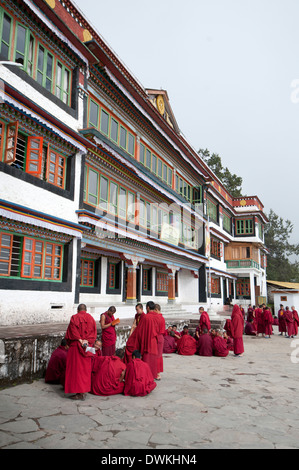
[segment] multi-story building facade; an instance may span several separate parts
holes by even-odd
[[[1,88],[0,121],[0,324],[65,321],[80,301],[88,304],[90,312],[96,315],[106,306],[116,303],[119,317],[133,316],[132,304],[154,298],[162,305],[174,303],[185,305],[190,312],[196,312],[199,305],[222,307],[227,297],[239,302],[254,303],[266,294],[266,251],[263,238],[263,230],[267,220],[258,197],[233,198],[180,132],[166,91],[143,88],[71,1],[46,0],[9,0],[0,4],[0,70]]]

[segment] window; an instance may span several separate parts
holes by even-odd
[[[152,291],[152,269],[150,268],[143,268],[142,273],[142,290],[143,295],[151,295]]]
[[[250,280],[245,278],[243,279],[241,279],[237,280],[236,287],[236,292],[237,296],[242,297],[249,297],[250,295]]]
[[[252,234],[253,232],[253,221],[252,219],[248,219],[242,220],[242,219],[236,221],[237,235]]]
[[[95,265],[95,261],[93,260],[89,260],[81,259],[81,280],[80,284],[81,286],[90,287],[94,287],[94,281]]]
[[[127,196],[127,190],[121,187],[119,191],[119,216],[122,218],[126,219],[127,211],[126,212]]]
[[[99,177],[98,173],[90,168],[88,168],[88,183],[87,198],[87,202],[93,204],[93,205],[97,205],[98,201],[98,185]]]
[[[62,246],[50,243],[46,243],[45,255],[45,259],[44,278],[47,279],[58,280],[61,276]]]
[[[146,167],[150,169],[151,169],[151,153],[149,149],[146,149]]]
[[[135,152],[135,139],[133,135],[129,133],[128,136],[128,153],[133,156],[134,156]]]
[[[224,212],[223,217],[223,226],[224,230],[225,230],[230,233],[231,233],[231,218],[227,215]]]
[[[12,248],[13,240],[13,236],[5,233],[0,233],[0,276],[9,276],[10,274],[11,268]]]
[[[167,181],[169,186],[172,186],[172,182],[173,172],[171,168],[168,168],[168,181]]]
[[[23,63],[23,68],[31,77],[33,72],[34,48],[34,37],[30,33],[29,29],[17,23],[16,29],[15,52],[14,60],[19,63]]]
[[[213,203],[213,202],[208,199],[207,200],[207,214],[210,218],[211,219],[216,222],[218,221],[218,210],[217,205]]]
[[[140,144],[140,155],[139,159],[142,164],[144,165],[145,163],[145,148],[143,144]]]
[[[106,111],[102,109],[101,112],[101,125],[100,129],[104,134],[108,136],[109,132],[109,115]]]
[[[98,127],[99,111],[99,105],[97,104],[92,100],[90,100],[89,117],[89,124],[97,128]]]
[[[163,172],[162,167],[162,162],[159,158],[158,160],[158,177],[162,179],[162,170]]]
[[[70,88],[70,73],[68,69],[62,64],[58,61],[57,60],[56,71],[56,93],[55,91],[56,97],[57,97],[63,101],[64,103],[69,104]]]
[[[42,160],[43,142],[43,138],[33,136],[29,137],[28,136],[27,145],[26,168],[26,172],[35,176],[40,177],[42,169]]]
[[[115,293],[115,291],[120,291],[121,283],[121,262],[112,261],[108,261],[107,282],[107,293]]]
[[[221,294],[220,279],[221,278],[213,278],[212,276],[211,281],[211,294]]]
[[[101,175],[100,182],[100,205],[101,209],[107,210],[108,208],[108,183],[109,185],[108,179],[102,176]]]
[[[120,147],[121,147],[126,150],[127,148],[127,130],[121,126],[120,127]]]
[[[211,255],[219,259],[221,258],[222,254],[222,243],[219,241],[215,239],[211,238]]]
[[[160,293],[168,293],[168,274],[166,273],[157,271],[156,282],[156,291]]]
[[[152,172],[156,174],[157,172],[157,158],[153,153],[152,155],[152,169],[151,167]]]
[[[139,225],[143,226],[144,228],[146,225],[146,216],[145,205],[145,201],[141,199],[140,198],[139,209]]]
[[[111,118],[111,124],[110,137],[114,142],[118,143],[118,127],[119,127],[118,123],[115,119]]]
[[[128,194],[128,203],[127,216],[127,220],[134,223],[135,221],[135,195],[129,191]]]
[[[48,154],[47,177],[47,181],[57,186],[64,188],[65,182],[65,170],[66,162],[64,157],[54,151],[49,149]]]
[[[111,214],[117,215],[118,197],[118,185],[111,181],[110,184],[110,194],[109,209]]]
[[[57,280],[61,279],[62,258],[63,246],[58,244],[46,242],[32,238],[24,237],[23,244],[21,277],[34,279]]]
[[[1,31],[0,29],[1,35],[0,52],[4,60],[9,60],[10,58],[11,32],[12,34],[12,19],[2,10],[2,18]]]

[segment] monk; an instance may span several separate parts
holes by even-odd
[[[278,323],[280,335],[283,335],[283,333],[287,334],[287,330],[285,318],[285,311],[282,304],[281,303],[278,313]]]
[[[293,338],[295,334],[294,321],[293,314],[291,310],[290,312],[288,305],[285,310],[285,320],[287,329],[287,333],[289,338]]]
[[[78,307],[78,312],[71,317],[66,333],[65,337],[69,346],[66,365],[65,386],[65,394],[74,394],[69,398],[76,400],[84,400],[85,396],[84,394],[89,392],[91,388],[92,353],[84,351],[87,346],[92,347],[97,337],[97,332],[96,323],[94,319],[90,314],[86,312],[86,305],[80,304]]]
[[[163,371],[163,354],[164,340],[165,324],[165,320],[161,312],[161,308],[159,304],[155,304],[155,306],[154,311],[158,313],[160,316],[160,322],[158,340],[158,350],[157,371],[157,380],[161,380],[161,374]]]
[[[94,344],[95,354],[95,356],[101,356],[102,354],[102,349],[101,351],[102,345],[102,344],[100,340],[96,340]]]
[[[178,354],[187,356],[194,355],[196,352],[197,348],[196,339],[189,335],[188,328],[186,325],[183,330],[183,333],[180,339],[178,340],[177,345]]]
[[[263,337],[265,333],[264,314],[264,311],[261,305],[256,309],[255,314],[256,312],[257,331],[257,336],[261,333]]]
[[[163,353],[169,354],[174,353],[177,351],[177,344],[174,335],[176,334],[172,331],[171,331],[166,335],[164,335],[164,342],[163,349]]]
[[[141,355],[139,351],[135,350],[132,354],[132,361],[127,365],[125,377],[124,396],[136,396],[141,397],[145,396],[151,392],[155,389],[157,385],[155,382],[148,364],[141,360]]]
[[[229,337],[232,338],[231,325],[231,319],[227,319],[224,326],[224,329]]]
[[[223,332],[223,337],[225,340],[227,344],[227,348],[229,351],[233,351],[234,349],[233,343],[233,339],[229,336],[228,335],[226,331]]]
[[[257,332],[254,327],[253,319],[247,321],[245,327],[245,335],[254,336],[258,335],[257,334]]]
[[[299,319],[298,313],[295,308],[295,306],[292,306],[291,309],[293,314],[294,322],[294,329],[295,331],[294,336],[296,336],[298,335]]]
[[[197,344],[197,351],[196,351],[199,356],[204,356],[208,357],[213,355],[213,340],[211,336],[206,328],[204,328],[202,334],[198,337]]]
[[[232,335],[234,342],[234,352],[235,356],[237,356],[241,357],[242,356],[244,352],[243,335],[244,325],[244,321],[243,316],[238,305],[234,305],[231,317],[231,327]]]
[[[139,303],[135,306],[136,313],[134,319],[133,325],[132,325],[129,337],[126,343],[124,360],[125,364],[128,364],[132,359],[132,354],[135,349],[136,351],[136,347],[137,329],[139,324],[141,320],[145,314],[143,310],[143,304]]]
[[[199,323],[200,334],[202,334],[203,329],[205,329],[206,328],[209,332],[211,328],[211,326],[210,319],[208,313],[203,309],[205,308],[201,307],[199,309],[200,316]]]
[[[255,306],[251,307],[251,305],[249,305],[247,311],[247,322],[250,322],[248,321],[253,320],[254,316],[254,312]]]
[[[229,353],[229,349],[228,349],[226,340],[223,338],[219,330],[218,331],[217,329],[216,334],[213,338],[213,352],[215,356],[220,357],[226,357]]]
[[[116,336],[115,326],[113,325],[114,319],[115,321],[114,314],[116,312],[116,308],[112,305],[108,310],[101,315],[100,319],[100,323],[102,331],[102,356],[111,356],[115,354]]]
[[[270,338],[273,332],[273,327],[272,329],[273,321],[273,317],[269,307],[265,307],[264,310],[264,329],[265,337]]]
[[[146,304],[147,312],[142,319],[139,324],[137,329],[136,344],[136,348],[141,352],[142,360],[148,364],[151,370],[154,379],[156,379],[158,374],[157,370],[158,350],[158,336],[160,333],[160,317],[158,313],[154,311],[155,306],[154,302],[150,301]]]
[[[115,355],[111,356],[99,356],[94,359],[91,378],[91,393],[95,395],[108,396],[122,393],[124,389],[124,381],[126,366],[122,359],[124,354],[123,350],[117,350]]]
[[[61,384],[64,388],[65,379],[65,375],[67,355],[69,347],[67,343],[66,339],[62,339],[60,346],[54,350],[50,358],[47,368],[45,376],[45,383]]]

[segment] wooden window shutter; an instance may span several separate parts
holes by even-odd
[[[43,137],[32,136],[28,137],[27,146],[26,168],[26,172],[35,176],[40,176],[42,169],[43,145]]]
[[[10,123],[7,126],[7,133],[5,150],[4,163],[11,164],[15,162],[16,158],[17,136],[18,138],[18,121]]]

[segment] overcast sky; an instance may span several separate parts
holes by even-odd
[[[243,194],[248,195],[258,195],[265,207],[266,214],[272,208],[276,213],[295,224],[291,241],[299,244],[299,212],[298,208],[299,150],[299,0],[150,0],[112,0],[76,0],[76,4],[122,61],[145,88],[162,88],[167,90],[172,108],[181,131],[195,149],[204,148],[220,155],[224,166],[243,178]]]

